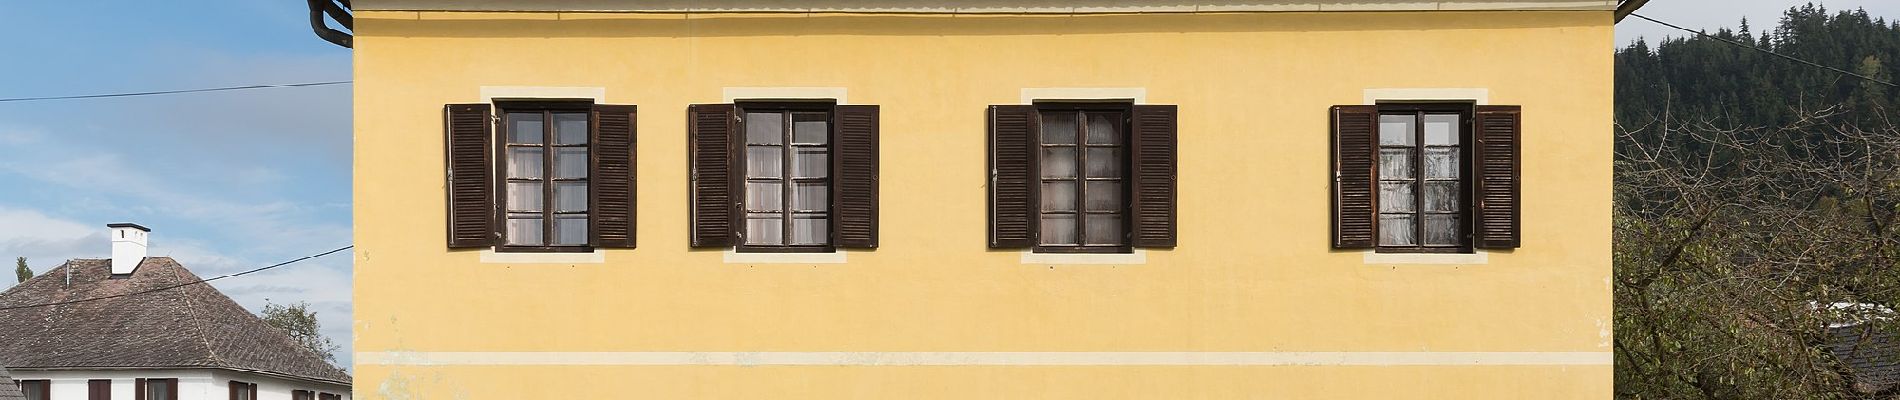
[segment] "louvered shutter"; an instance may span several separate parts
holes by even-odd
[[[632,105],[612,105],[598,104],[593,106],[592,163],[589,178],[591,183],[589,216],[593,245],[605,248],[635,248],[636,196],[636,155],[637,107]]]
[[[228,383],[228,398],[232,400],[238,400],[242,399],[241,394],[244,393],[244,389],[243,384],[233,381]]]
[[[445,107],[445,128],[446,132],[448,248],[473,248],[493,246],[496,240],[493,177],[494,169],[492,164],[493,140],[490,104],[450,104]]]
[[[135,378],[135,385],[134,400],[147,400],[147,383],[145,378]]]
[[[1176,246],[1177,162],[1177,105],[1135,105],[1132,116],[1132,196],[1131,209],[1133,220],[1131,242],[1134,247],[1168,248]]]
[[[1357,105],[1332,107],[1331,117],[1333,174],[1333,247],[1337,249],[1369,249],[1376,246],[1376,202],[1377,106]]]
[[[1033,246],[1035,241],[1036,217],[1032,180],[1034,139],[1037,131],[1035,124],[1035,108],[1027,105],[997,105],[989,107],[988,115],[989,146],[990,248],[1025,248]]]
[[[88,399],[93,400],[111,400],[111,389],[110,385],[111,381],[106,379],[93,379],[88,381]]]
[[[1473,188],[1475,194],[1473,236],[1474,247],[1482,249],[1514,249],[1520,247],[1521,223],[1521,179],[1521,106],[1477,106],[1474,121],[1476,143],[1473,154],[1475,178]]]
[[[735,107],[731,104],[703,104],[689,106],[689,155],[691,187],[691,245],[697,247],[727,247],[734,246],[739,204],[734,196],[737,177],[733,166],[736,132]]]
[[[839,105],[834,108],[834,130],[832,168],[834,172],[832,190],[835,245],[844,248],[876,248],[878,243],[879,159],[879,107],[874,105]]]

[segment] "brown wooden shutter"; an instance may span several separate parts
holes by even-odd
[[[167,381],[167,398],[170,400],[179,400],[179,389],[177,379],[168,378],[164,380]]]
[[[1369,249],[1376,247],[1376,204],[1377,106],[1359,105],[1333,106],[1331,115],[1333,174],[1333,247],[1337,249]]]
[[[834,108],[834,129],[832,167],[834,173],[832,192],[835,245],[844,248],[876,248],[878,243],[879,201],[879,107],[874,105],[839,105]]]
[[[228,399],[233,400],[237,400],[241,399],[240,394],[243,393],[243,384],[235,381],[228,382]]]
[[[1169,248],[1176,246],[1177,163],[1177,105],[1135,105],[1131,119],[1132,169],[1132,201],[1130,207],[1132,218],[1131,244],[1135,247]]]
[[[494,196],[491,156],[493,140],[490,104],[450,104],[445,107],[445,123],[447,150],[447,186],[448,248],[473,248],[494,246],[497,235],[495,228],[496,211]]]
[[[735,107],[731,104],[702,104],[689,106],[689,165],[691,184],[691,247],[729,247],[735,244],[739,202],[734,195],[737,178],[734,163],[736,128]]]
[[[1037,225],[1032,180],[1036,131],[1036,110],[1030,105],[993,105],[988,109],[989,152],[990,248],[1026,248],[1034,245]]]
[[[147,400],[147,383],[145,378],[135,378],[135,393],[134,400]]]
[[[111,400],[111,381],[107,379],[93,379],[88,381],[88,400]]]
[[[1521,106],[1477,106],[1474,121],[1476,144],[1474,148],[1474,202],[1473,246],[1481,249],[1514,249],[1520,247],[1521,223],[1521,159]]]
[[[605,248],[635,248],[636,231],[636,155],[637,107],[632,105],[615,105],[597,104],[593,106],[592,163],[589,177],[591,185],[590,227],[594,246]]]

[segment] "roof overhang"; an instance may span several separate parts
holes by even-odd
[[[1617,6],[1615,12],[1615,21],[1620,22],[1629,15],[1635,12],[1646,4],[1649,0],[1621,0]]]
[[[1362,0],[1204,0],[1196,2],[1088,0],[820,0],[792,2],[781,0],[720,0],[710,1],[676,0],[643,1],[639,0],[355,0],[351,8],[355,11],[516,11],[539,12],[718,13],[920,13],[943,14],[1050,14],[1129,13],[1256,12],[1393,11],[1496,11],[1529,10],[1540,11],[1573,10],[1611,11],[1618,9],[1619,0],[1471,0],[1449,1]]]

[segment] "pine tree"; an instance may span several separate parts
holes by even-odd
[[[29,267],[26,260],[26,257],[16,257],[16,272],[17,282],[24,282],[34,276],[34,272]]]

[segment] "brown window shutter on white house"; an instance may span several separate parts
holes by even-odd
[[[1036,228],[1033,156],[1036,132],[1036,109],[1028,105],[994,105],[989,107],[987,122],[989,137],[989,170],[990,229],[989,247],[994,248],[1028,248],[1034,245]]]
[[[1135,105],[1131,119],[1132,169],[1132,201],[1130,209],[1133,219],[1130,244],[1134,247],[1167,248],[1176,247],[1177,173],[1177,105]]]
[[[1333,213],[1333,247],[1337,249],[1370,249],[1376,246],[1376,190],[1377,124],[1378,114],[1376,106],[1362,105],[1342,105],[1331,108],[1332,155],[1334,180],[1332,197]]]
[[[497,237],[494,227],[495,209],[491,157],[493,141],[490,104],[450,104],[445,107],[446,155],[448,196],[447,200],[448,248],[473,248],[493,246]]]
[[[136,378],[135,383],[134,400],[147,400],[147,383],[145,378]]]
[[[617,105],[595,104],[593,108],[592,163],[589,178],[591,185],[590,229],[594,246],[604,248],[635,248],[636,231],[636,157],[637,107],[632,105]]]
[[[1473,246],[1482,249],[1515,249],[1521,245],[1521,106],[1477,106],[1474,116],[1474,160],[1475,180],[1473,185],[1474,201]]]
[[[690,245],[696,247],[729,247],[735,245],[738,208],[742,205],[734,194],[742,191],[736,188],[736,171],[733,167],[737,123],[734,104],[699,104],[689,106],[688,126],[689,136],[689,170],[691,182],[690,205],[691,232]]]
[[[879,107],[874,105],[839,105],[834,107],[833,169],[835,178],[831,186],[832,193],[835,246],[843,248],[876,248],[878,243],[879,161]]]

